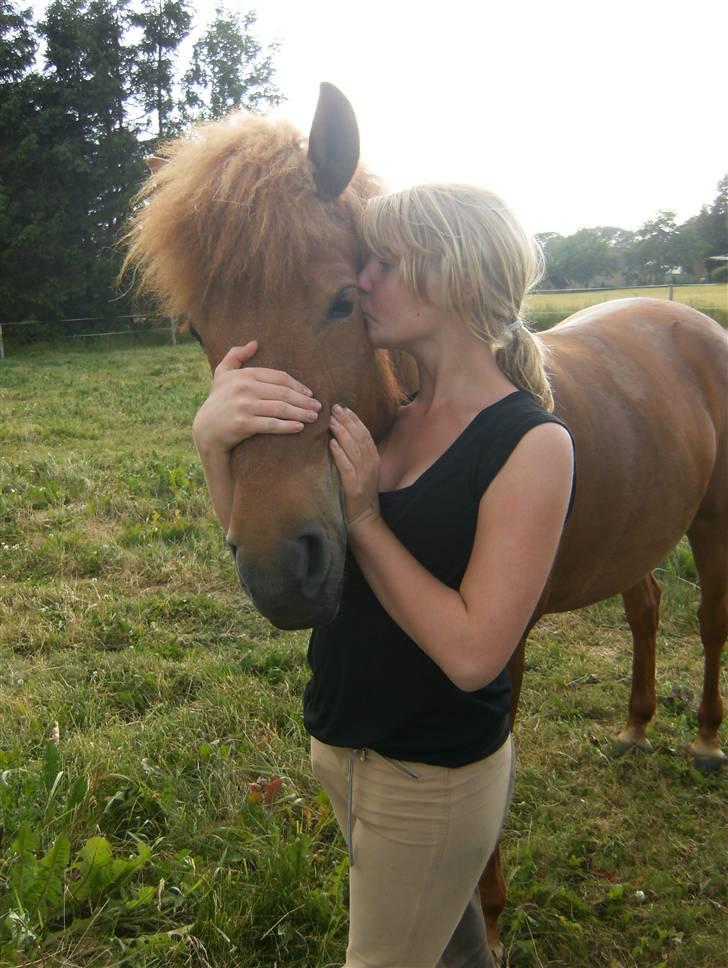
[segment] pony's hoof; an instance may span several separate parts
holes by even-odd
[[[491,964],[492,968],[500,968],[504,963],[505,950],[503,943],[499,941],[494,945],[489,945],[489,952],[491,959]]]
[[[703,774],[708,774],[715,773],[728,765],[728,758],[724,754],[722,757],[698,756],[693,756],[693,766]]]
[[[728,764],[728,756],[723,752],[718,744],[717,740],[710,741],[698,736],[690,746],[690,750],[693,756],[693,764],[695,768],[704,773],[710,773],[715,772]]]
[[[645,736],[635,736],[630,730],[626,729],[615,738],[614,743],[614,751],[617,756],[621,756],[633,749],[638,749],[650,753],[653,749],[651,742]]]

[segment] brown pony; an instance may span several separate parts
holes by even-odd
[[[322,419],[296,436],[260,436],[246,441],[233,452],[234,503],[228,536],[241,583],[262,613],[281,628],[300,628],[326,622],[335,611],[340,593],[346,539],[338,477],[328,455],[328,408],[338,401],[358,412],[377,440],[389,429],[402,395],[391,359],[369,346],[356,296],[357,270],[363,259],[356,221],[363,201],[379,187],[360,167],[357,123],[347,100],[331,85],[323,85],[308,144],[287,124],[244,115],[200,128],[168,147],[144,190],[132,229],[129,262],[167,313],[189,318],[214,369],[229,348],[256,337],[260,347],[254,364],[284,369],[311,387],[324,406]],[[646,744],[645,729],[655,711],[654,662],[660,591],[651,571],[687,532],[701,581],[700,630],[705,653],[705,679],[693,755],[706,767],[726,762],[717,738],[723,712],[718,682],[720,654],[728,629],[728,339],[717,323],[691,308],[663,300],[627,299],[585,309],[544,335],[558,414],[572,427],[577,443],[577,497],[553,571],[529,628],[545,613],[576,609],[621,592],[634,639],[633,679],[627,724],[617,739],[622,748]],[[491,943],[497,942],[497,917],[506,900],[497,850],[480,883]],[[522,680],[526,635],[510,662],[516,708]]]

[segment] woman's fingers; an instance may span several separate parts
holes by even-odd
[[[267,434],[289,434],[298,433],[304,429],[305,423],[294,419],[280,419],[273,417],[259,417],[257,419],[260,425],[255,432]]]
[[[333,414],[330,419],[330,426],[335,438],[342,447],[351,460],[355,461],[361,456],[361,451],[358,442],[347,425]]]
[[[218,365],[217,369],[226,370],[233,370],[238,369],[246,362],[254,356],[257,351],[258,347],[257,341],[253,340],[241,346],[234,346],[230,348]]]
[[[311,389],[284,371],[275,370],[264,368],[251,368],[248,372],[254,375],[256,379],[264,386],[279,388],[288,389],[308,397],[314,397]]]
[[[353,479],[356,475],[356,470],[348,455],[336,438],[330,438],[330,445],[331,451],[335,463],[344,480]]]
[[[262,383],[289,389],[308,397],[313,397],[312,390],[284,371],[262,368],[245,368],[246,375]],[[254,356],[258,349],[258,342],[254,340],[240,346],[234,346],[230,348],[218,365],[217,370],[224,371],[234,371],[239,370]]]
[[[281,383],[275,384],[264,380],[256,375],[255,383],[249,388],[262,400],[276,401],[307,410],[321,411],[322,404],[309,393],[304,393],[300,388],[301,384]]]
[[[254,416],[275,418],[284,421],[296,420],[311,423],[317,421],[319,414],[320,404],[318,409],[306,406],[299,406],[295,404],[273,399],[269,400],[259,399],[256,404]]]
[[[379,470],[379,456],[375,445],[367,428],[351,410],[334,405],[330,425],[332,433],[330,447],[333,458],[341,479],[346,504],[347,524],[350,529],[361,526],[363,522],[379,518],[378,484]]]
[[[378,455],[376,446],[366,425],[350,410],[337,404],[332,409],[331,428],[339,442],[355,462],[362,460],[376,459]]]

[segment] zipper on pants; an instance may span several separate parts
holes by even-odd
[[[348,783],[347,814],[347,844],[350,867],[354,866],[353,843],[353,788],[354,762],[357,755],[363,764],[366,760],[366,749],[352,749],[349,756]]]

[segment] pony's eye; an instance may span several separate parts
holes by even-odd
[[[356,295],[356,287],[351,286],[340,291],[335,298],[330,307],[327,313],[327,320],[341,320],[349,318],[352,314],[354,310]]]

